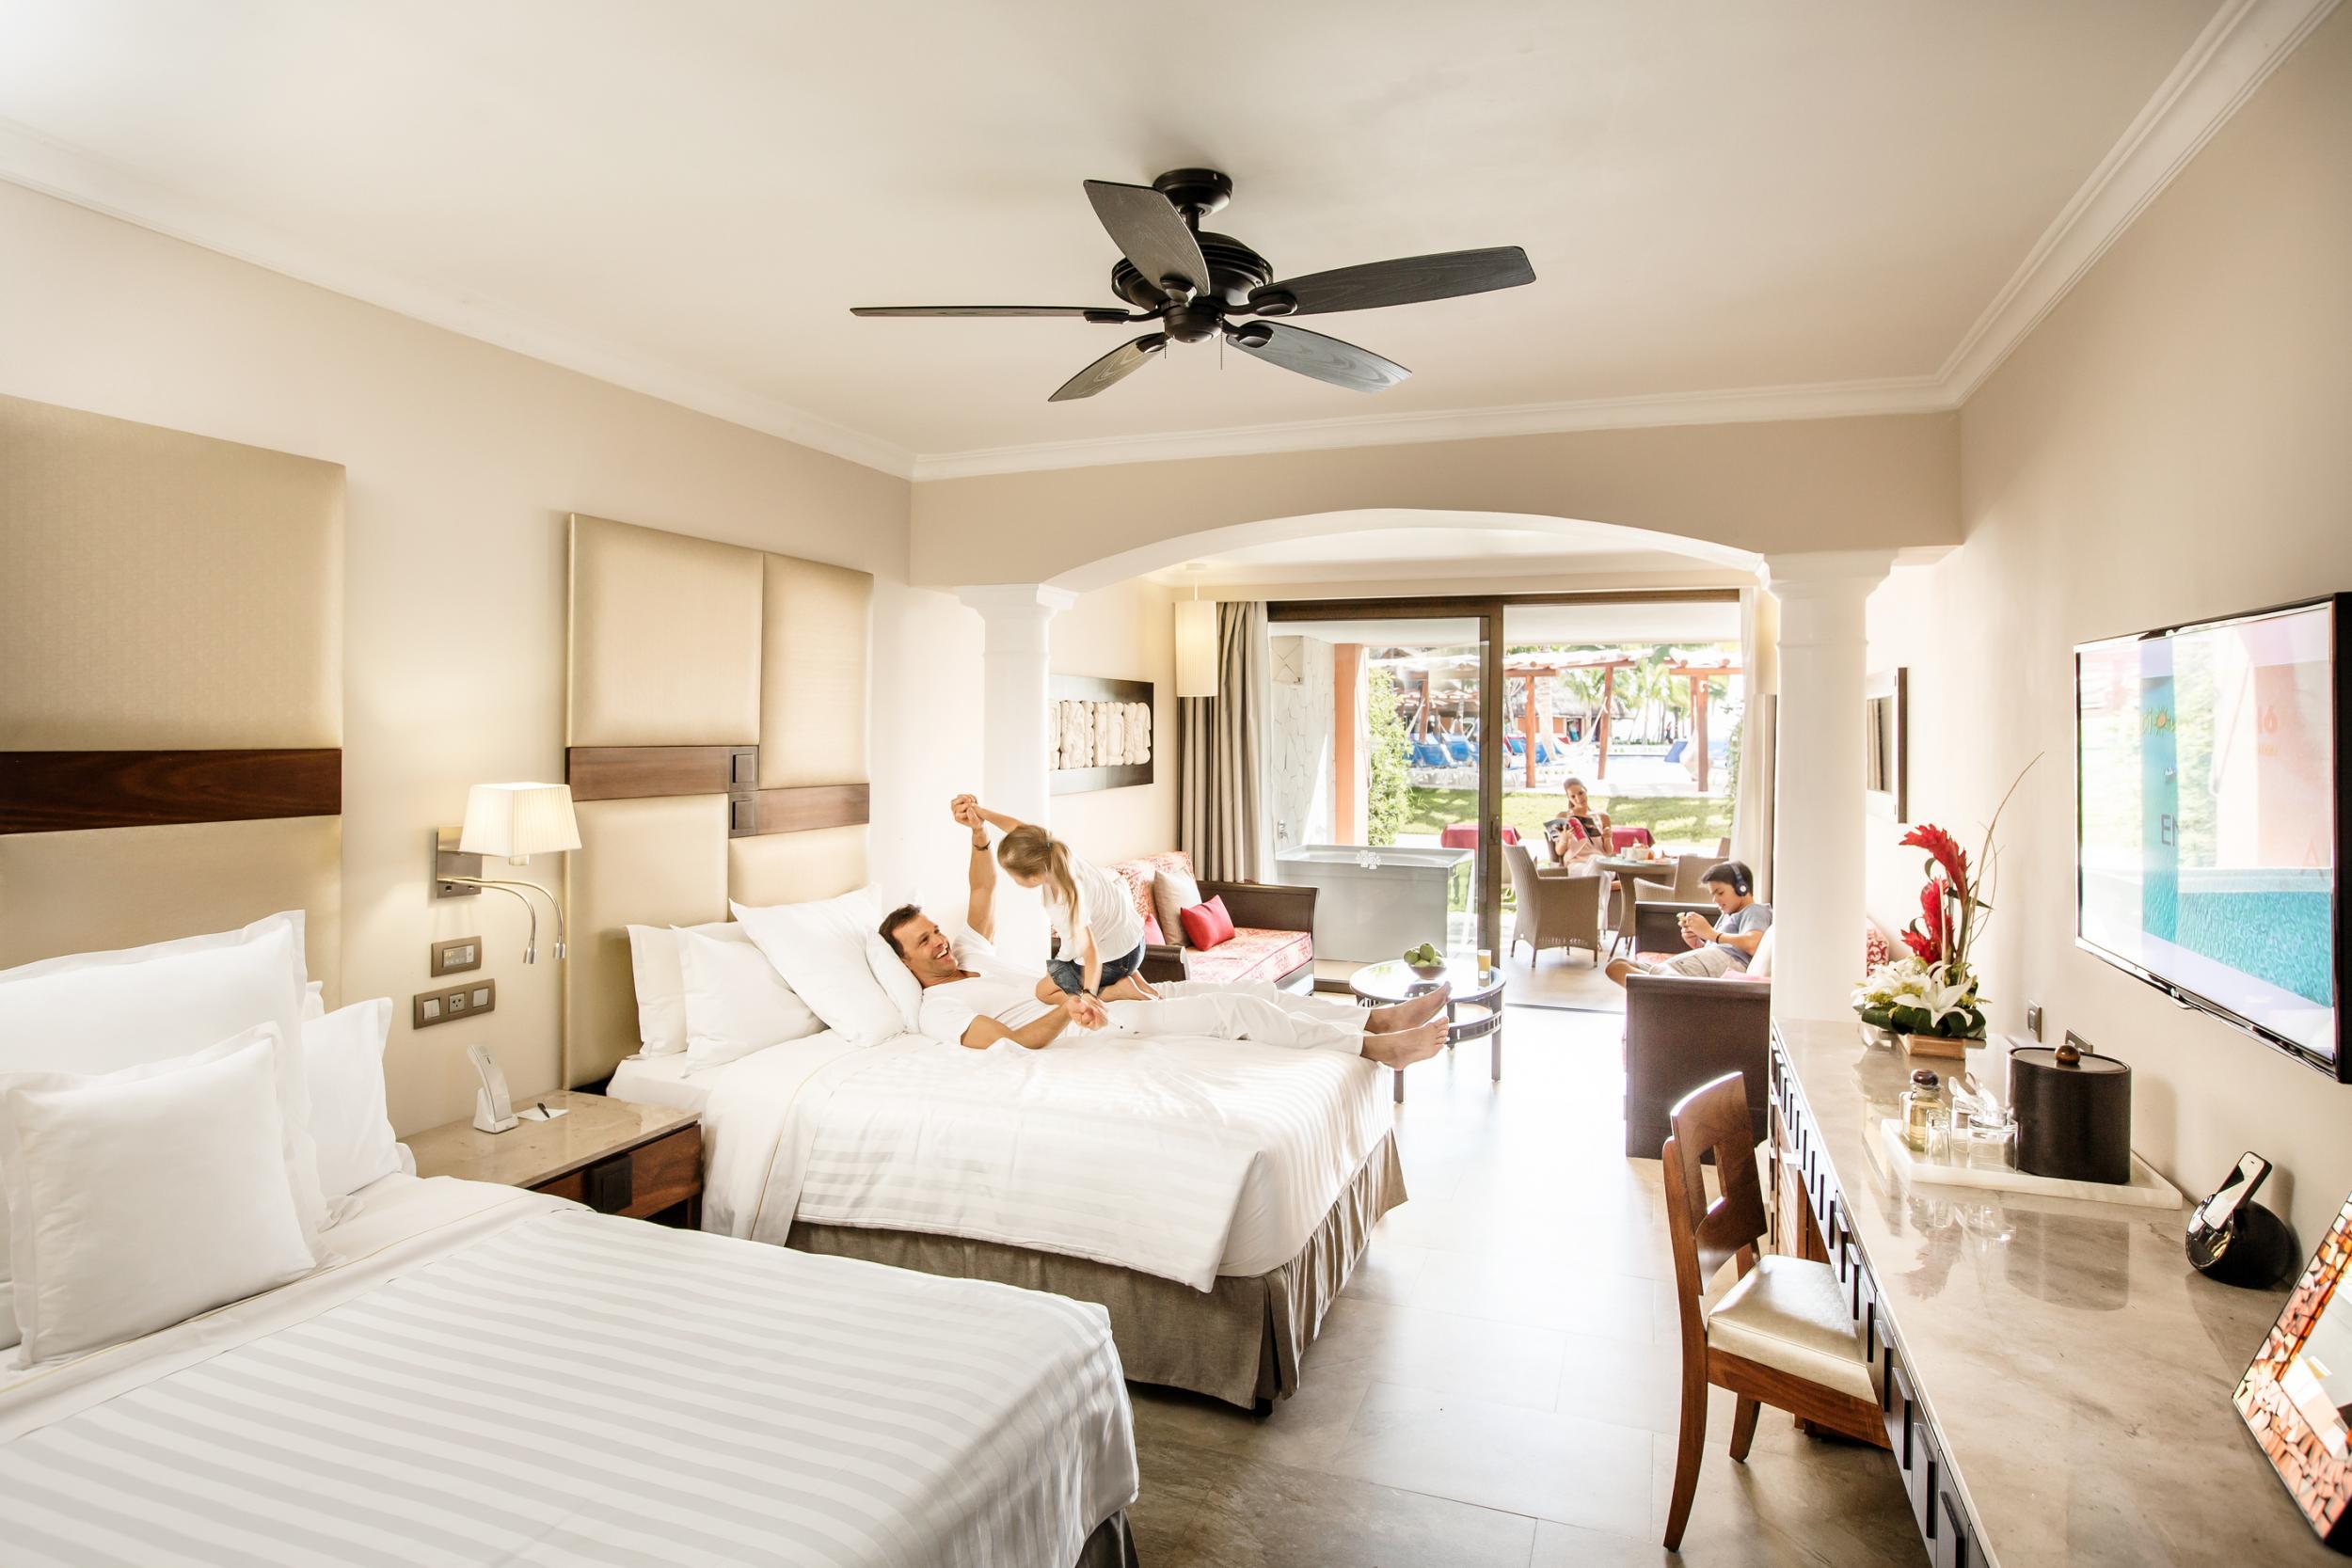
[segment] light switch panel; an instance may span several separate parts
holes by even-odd
[[[466,1020],[495,1009],[495,980],[478,980],[443,990],[416,993],[412,999],[412,1027],[420,1029],[442,1023]]]
[[[436,942],[431,944],[430,974],[437,976],[477,969],[482,964],[480,938],[469,936]]]

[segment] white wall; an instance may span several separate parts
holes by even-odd
[[[2308,1246],[2352,1188],[2352,1090],[2163,997],[2074,946],[2072,647],[2077,641],[2352,589],[2352,11],[2340,10],[2316,30],[1963,411],[1963,548],[1925,575],[1899,574],[1873,603],[1874,665],[1907,663],[1913,673],[1914,815],[1975,839],[2008,780],[2036,752],[2042,758],[2002,823],[2001,891],[1984,967],[1995,1028],[2019,1031],[2026,1001],[2045,1004],[2047,1038],[2072,1028],[2135,1067],[2135,1143],[2184,1189],[2208,1191],[2249,1147],[2280,1165],[2264,1199],[2286,1207]],[[1917,854],[1879,844],[1872,874],[1873,911],[1895,925],[1915,911]]]
[[[1150,784],[1053,797],[1051,815],[1053,831],[1085,856],[1099,862],[1165,851],[1175,847],[1178,705],[1174,690],[1173,590],[1142,578],[1081,595],[1048,626],[1051,673],[1150,681],[1154,687],[1154,781]]]
[[[978,621],[944,594],[907,586],[909,485],[891,477],[432,327],[11,185],[0,184],[0,391],[336,462],[348,468],[344,779],[344,996],[397,999],[388,1069],[393,1121],[404,1133],[459,1115],[469,1103],[465,1044],[491,1043],[518,1095],[549,1088],[557,1076],[558,971],[549,958],[524,968],[522,913],[506,899],[432,900],[428,831],[459,820],[469,784],[487,779],[562,778],[564,712],[564,515],[580,511],[857,567],[875,573],[872,798],[879,824],[933,808],[945,832],[939,842],[877,830],[873,856],[877,878],[961,901],[961,868],[944,801],[978,772],[978,713],[957,694],[978,664]],[[428,942],[478,931],[500,1006],[481,1028],[453,1024],[411,1036],[406,997],[428,985]],[[561,878],[561,863],[540,862],[526,874]]]

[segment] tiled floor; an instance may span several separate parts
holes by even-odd
[[[1134,1390],[1144,1489],[1131,1515],[1145,1568],[1554,1568],[1676,1563],[1658,1544],[1672,1476],[1680,1362],[1657,1163],[1623,1156],[1616,1016],[1514,1007],[1506,1023],[1505,1079],[1490,1084],[1483,1045],[1411,1069],[1398,1130],[1412,1201],[1391,1214],[1305,1362],[1302,1391],[1262,1419],[1208,1400],[1159,1390]],[[1785,1417],[1766,1412],[1748,1465],[1733,1465],[1726,1450],[1730,1401],[1719,1393],[1698,1497],[1679,1560],[1690,1565],[1911,1565],[1925,1560],[1892,1463],[1883,1451],[1800,1436]]]

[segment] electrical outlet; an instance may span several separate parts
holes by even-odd
[[[412,1027],[418,1029],[470,1018],[495,1009],[495,980],[484,979],[442,990],[416,993],[412,998]]]
[[[481,966],[481,942],[478,937],[470,936],[432,942],[431,946],[430,974],[437,976],[477,969]]]
[[[2042,1010],[2039,1003],[2028,1003],[2026,1009],[2026,1027],[2030,1036],[2038,1041],[2042,1038]]]

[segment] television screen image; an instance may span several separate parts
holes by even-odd
[[[2328,602],[2083,645],[2076,650],[2078,770],[2078,939],[2091,949],[2198,1005],[2218,1012],[2332,1071],[2337,1068],[2336,794],[2337,696],[2333,665],[2336,602]]]

